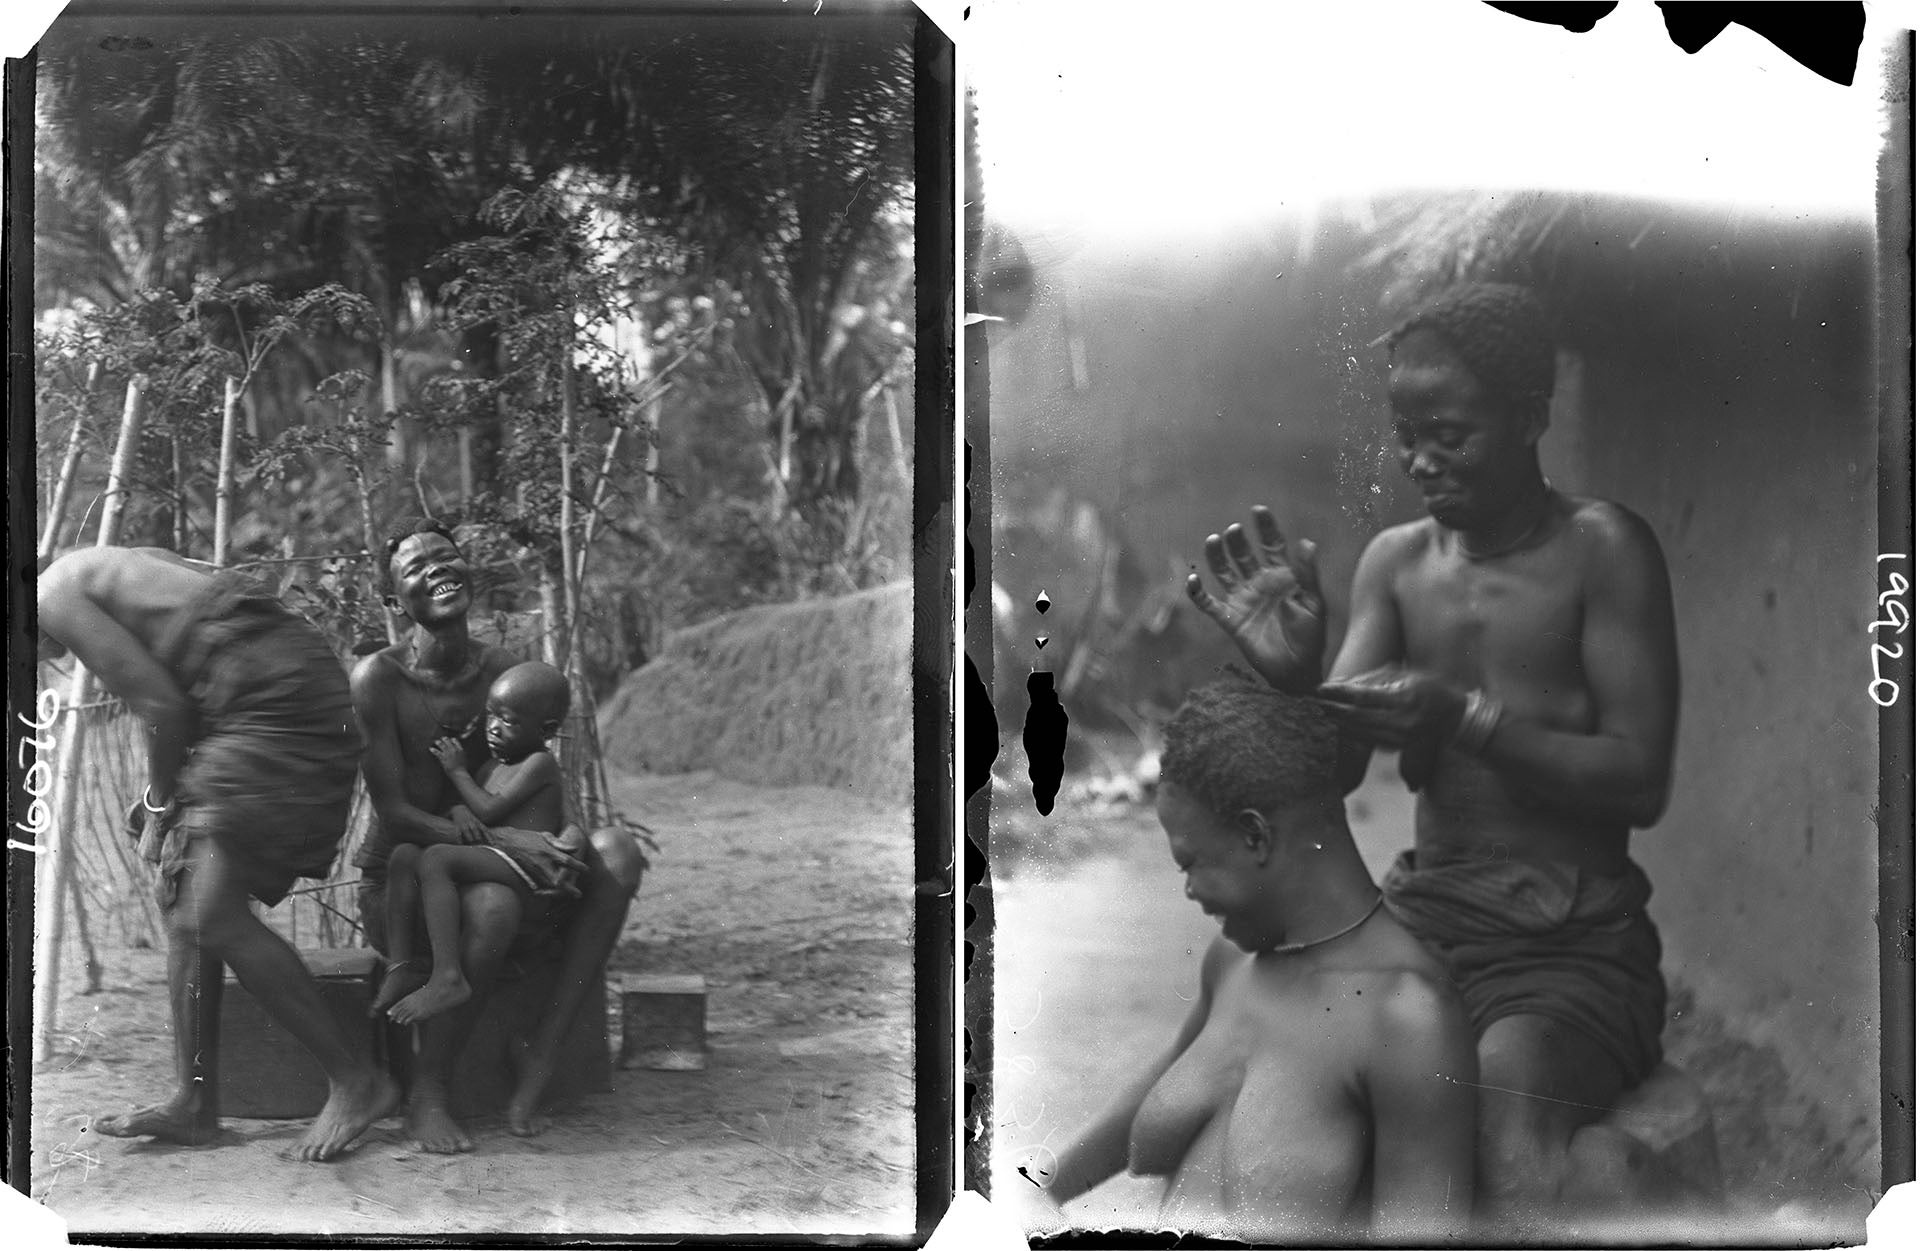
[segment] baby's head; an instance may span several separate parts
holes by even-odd
[[[486,733],[492,755],[505,762],[512,763],[541,748],[558,730],[570,706],[570,692],[566,678],[552,666],[539,662],[527,662],[512,667],[500,675],[489,688],[486,710]]]

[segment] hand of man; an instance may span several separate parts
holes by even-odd
[[[1457,729],[1465,709],[1466,696],[1436,676],[1389,665],[1349,679],[1323,683],[1315,693],[1342,727],[1378,747],[1401,749],[1412,743],[1431,745],[1446,741]]]
[[[1269,509],[1253,508],[1254,539],[1238,524],[1230,525],[1223,535],[1209,535],[1205,542],[1205,561],[1222,588],[1218,597],[1208,593],[1198,573],[1189,575],[1185,586],[1190,599],[1231,637],[1253,669],[1273,687],[1300,694],[1312,689],[1320,677],[1325,638],[1325,605],[1318,583],[1314,544],[1304,539],[1290,546]]]
[[[150,824],[161,822],[174,810],[172,799],[161,805],[158,811],[148,805],[148,798],[153,790],[149,785],[128,809],[123,825],[123,835],[136,842],[142,841]]]
[[[127,811],[123,826],[123,836],[137,843],[144,837],[148,818],[152,815],[147,810],[143,799],[137,798]]]
[[[455,805],[450,810],[448,816],[454,827],[457,842],[464,845],[483,844],[489,842],[489,830],[465,805]]]

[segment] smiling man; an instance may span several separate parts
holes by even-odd
[[[1666,804],[1678,708],[1678,663],[1668,576],[1658,542],[1644,521],[1616,503],[1560,493],[1541,474],[1537,446],[1546,429],[1556,354],[1540,304],[1523,288],[1486,283],[1452,289],[1392,333],[1389,395],[1402,470],[1421,488],[1429,518],[1388,529],[1369,542],[1354,574],[1349,629],[1323,685],[1324,615],[1311,542],[1288,543],[1269,512],[1256,508],[1252,535],[1237,524],[1205,541],[1206,558],[1223,591],[1216,598],[1192,575],[1188,593],[1275,688],[1318,694],[1357,743],[1399,751],[1403,777],[1419,793],[1414,844],[1384,881],[1389,909],[1442,957],[1464,995],[1480,1041],[1479,1188],[1493,1215],[1527,1217],[1553,1199],[1577,1199],[1583,1178],[1622,1172],[1606,1164],[1632,1144],[1593,1121],[1658,1063],[1665,997],[1658,937],[1644,910],[1651,887],[1627,855],[1630,831],[1656,822]]]
[[[486,842],[488,829],[463,804],[434,752],[435,741],[451,737],[465,748],[470,769],[488,759],[483,715],[488,689],[519,657],[471,639],[467,628],[472,596],[469,565],[449,530],[432,520],[402,525],[385,544],[388,606],[413,624],[406,640],[362,659],[352,675],[353,702],[367,743],[362,768],[376,820],[356,862],[363,872],[358,895],[361,919],[372,946],[386,954],[386,886],[389,861],[430,845]],[[645,860],[631,835],[614,829],[595,831],[586,841],[579,900],[567,907],[541,898],[526,906],[512,888],[495,883],[476,882],[461,888],[461,972],[473,995],[458,1007],[423,1022],[408,1096],[407,1131],[423,1149],[435,1152],[468,1152],[473,1142],[450,1114],[448,1084],[452,1067],[510,950],[558,932],[564,944],[561,969],[548,1008],[521,1055],[518,1084],[506,1108],[509,1130],[524,1136],[538,1131],[537,1105],[557,1062],[561,1042],[593,979],[601,974],[640,882]]]

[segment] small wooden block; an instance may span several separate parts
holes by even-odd
[[[619,1064],[622,1069],[639,1068],[673,1071],[704,1070],[706,1062],[706,986],[701,975],[626,975],[621,983],[622,1043]]]
[[[221,1002],[220,1101],[222,1116],[267,1119],[301,1119],[318,1115],[328,1096],[325,1072],[309,1051],[269,1017],[265,1010],[234,977],[226,977]],[[377,1060],[384,1060],[380,1024],[367,1015],[377,984],[378,956],[363,948],[305,949],[299,955],[318,983],[324,1005],[355,1042],[366,1047]]]

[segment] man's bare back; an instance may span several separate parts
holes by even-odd
[[[38,588],[42,614],[57,616],[75,596],[93,602],[149,649],[157,644],[181,611],[205,588],[215,568],[158,548],[93,547],[74,550],[61,558],[43,574]],[[92,637],[80,637],[76,655],[98,644]]]
[[[161,1103],[93,1122],[99,1134],[201,1146],[219,1135],[219,980],[229,967],[277,1023],[310,1051],[328,1076],[328,1102],[292,1153],[302,1160],[331,1160],[396,1103],[399,1090],[325,1009],[318,985],[293,948],[253,913],[252,902],[277,903],[298,876],[323,876],[345,832],[360,740],[347,724],[347,688],[337,660],[319,634],[257,585],[159,549],[98,547],[73,551],[48,566],[38,587],[41,631],[63,645],[133,712],[147,739],[147,780],[129,816],[140,821],[140,853],[158,869],[156,887],[168,939],[168,995],[175,1045],[176,1092]]]

